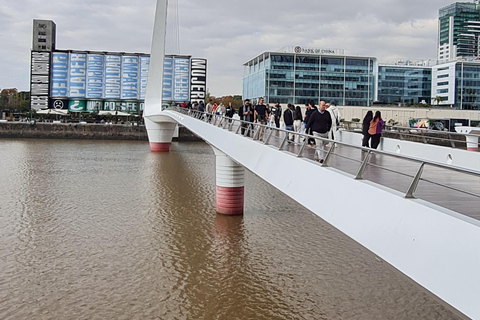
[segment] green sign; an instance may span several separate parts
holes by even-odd
[[[71,112],[82,112],[86,111],[86,101],[84,100],[69,100],[68,106],[68,110]]]

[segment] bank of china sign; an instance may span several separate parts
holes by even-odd
[[[306,47],[296,46],[294,47],[285,47],[281,49],[281,52],[286,53],[305,54],[326,55],[344,55],[344,50],[342,49],[332,49],[318,48]]]

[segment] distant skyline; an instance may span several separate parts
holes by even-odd
[[[293,5],[291,1],[281,0],[274,2],[245,0],[239,1],[201,0],[170,0],[169,22],[176,16],[174,10],[178,3],[180,51],[176,50],[174,31],[169,23],[166,54],[175,53],[208,58],[208,87],[211,94],[217,96],[242,94],[243,63],[266,51],[275,51],[285,46],[294,46],[345,49],[345,55],[374,56],[381,62],[393,62],[399,59],[435,59],[437,46],[438,9],[455,2],[447,0],[403,1],[383,0],[365,1],[344,0],[341,6],[334,2],[316,2],[300,0]],[[156,0],[138,0],[134,2],[125,0],[44,1],[24,0],[14,1],[0,0],[0,88],[17,88],[21,91],[29,91],[30,50],[32,43],[32,19],[53,20],[57,26],[57,49],[67,49],[102,51],[138,52],[150,53],[151,40]]]

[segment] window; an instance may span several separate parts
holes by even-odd
[[[46,39],[38,39],[38,42],[46,42]]]
[[[46,33],[45,31],[40,31],[39,30],[38,35],[44,35],[45,37]]]
[[[450,77],[449,76],[448,74],[443,74],[445,75],[438,75],[437,77],[438,79]]]
[[[440,86],[447,85],[450,83],[447,81],[445,82],[440,82],[436,85]]]
[[[449,69],[449,67],[441,67],[443,68],[439,68],[438,71],[444,71]]]

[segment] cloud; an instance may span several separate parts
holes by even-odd
[[[376,56],[380,62],[387,62],[402,58],[423,59],[434,58],[436,54],[437,24],[438,9],[453,2],[442,0],[406,0],[402,1],[384,0],[346,0],[341,3],[305,0],[290,1],[234,0],[227,1],[213,0],[178,0],[179,31],[181,54],[208,58],[208,88],[213,95],[241,94],[242,88],[243,63],[266,51],[274,51],[285,46],[305,46],[346,49],[346,55]],[[0,0],[0,58],[0,87],[16,87],[22,90],[28,90],[32,19],[52,19],[57,25],[57,49],[65,49],[132,52],[149,52],[150,48],[155,8],[155,0],[114,0],[94,1],[28,0],[12,1]],[[167,51],[173,52],[175,48],[172,23],[176,16],[172,14],[168,18],[170,36],[167,42]],[[170,14],[177,5],[176,0],[170,0]]]

